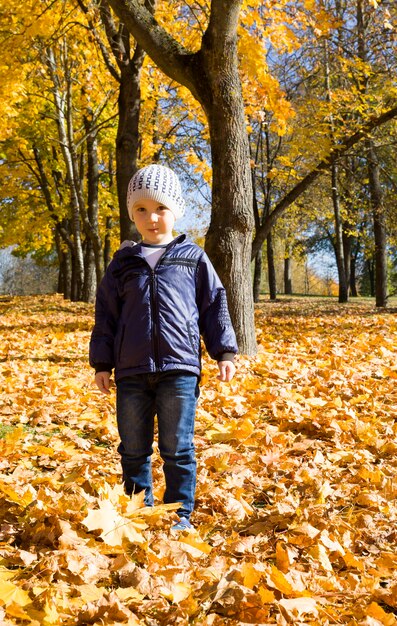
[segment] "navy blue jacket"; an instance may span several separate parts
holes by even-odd
[[[225,291],[208,257],[201,248],[181,235],[169,244],[153,271],[142,255],[140,244],[124,247],[116,252],[99,286],[96,299],[95,322],[90,343],[90,364],[98,371],[111,371],[114,367],[116,381],[126,376],[142,373],[161,372],[180,370],[201,374],[200,334],[203,338],[210,357],[219,360],[232,359],[237,350],[236,339],[229,315]]]

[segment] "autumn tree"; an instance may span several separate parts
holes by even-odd
[[[23,91],[19,94],[13,115],[6,116],[11,124],[3,144],[4,156],[2,175],[9,180],[16,176],[16,184],[7,186],[3,193],[2,204],[3,224],[8,224],[3,234],[3,243],[19,243],[27,252],[41,248],[49,255],[56,248],[61,276],[59,286],[65,295],[75,300],[90,300],[94,298],[96,286],[104,272],[103,239],[103,215],[99,215],[100,200],[107,204],[112,201],[105,184],[108,152],[101,140],[105,129],[111,131],[112,117],[109,108],[114,92],[113,85],[103,90],[101,82],[93,81],[93,74],[98,77],[100,72],[95,49],[83,41],[81,28],[62,12],[40,13],[42,6],[37,6],[27,24],[25,13],[15,8],[16,33],[12,29],[2,48],[9,55],[14,41],[23,31],[25,36],[24,45],[20,47],[20,57],[14,61],[10,56],[9,63],[17,63],[25,70]],[[41,243],[45,238],[45,248]]]
[[[337,225],[333,228],[339,242],[336,248],[341,276],[344,280],[342,300],[346,300],[346,288],[350,270],[344,258],[348,233],[352,228],[345,210],[350,202],[345,195],[345,206],[341,208],[340,175],[343,159],[355,152],[365,153],[365,139],[376,129],[393,119],[397,113],[395,91],[385,71],[387,66],[392,67],[395,61],[390,53],[387,34],[391,28],[389,19],[395,19],[395,8],[388,3],[378,9],[366,3],[366,10],[371,28],[371,48],[374,53],[364,68],[357,54],[357,35],[356,4],[352,2],[344,3],[318,2],[318,9],[323,11],[324,20],[313,29],[308,46],[303,45],[299,55],[299,63],[294,63],[293,55],[284,56],[286,69],[274,66],[278,76],[285,77],[282,82],[284,89],[290,93],[293,83],[299,85],[298,93],[291,100],[296,116],[290,124],[283,153],[273,169],[273,176],[278,177],[282,172],[280,164],[295,170],[295,179],[291,178],[287,188],[276,198],[266,219],[256,231],[253,244],[253,258],[260,248],[277,219],[305,193],[315,181],[323,178],[326,172],[330,172],[329,190],[333,200]],[[363,95],[358,79],[364,71],[369,77],[369,88],[361,102]],[[382,32],[382,19],[388,24]],[[310,24],[304,36],[310,36]]]

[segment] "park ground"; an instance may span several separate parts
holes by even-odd
[[[197,502],[193,520],[197,531],[174,536],[170,532],[176,511],[160,503],[164,486],[159,455],[154,453],[155,508],[146,509],[139,495],[128,500],[120,484],[114,392],[107,398],[96,391],[86,357],[94,307],[65,301],[60,296],[4,297],[0,297],[0,621],[2,625],[117,624],[151,626],[196,624],[202,626],[261,624],[364,625],[397,625],[397,508],[396,504],[397,324],[395,303],[387,310],[375,310],[373,300],[359,299],[342,306],[333,298],[282,298],[273,303],[263,298],[256,311],[259,350],[256,358],[238,357],[238,374],[230,385],[216,381],[216,366],[205,355],[196,433],[198,471]]]

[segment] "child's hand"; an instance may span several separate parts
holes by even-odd
[[[109,372],[105,371],[103,372],[97,372],[95,376],[95,381],[100,391],[105,394],[109,394],[110,392],[111,381],[110,379],[111,375]]]
[[[218,363],[219,371],[219,375],[216,377],[221,381],[226,382],[230,382],[234,376],[236,369],[235,365],[232,361],[228,361],[219,361]]]

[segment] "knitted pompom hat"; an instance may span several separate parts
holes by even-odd
[[[132,221],[132,208],[143,199],[149,199],[157,201],[172,211],[176,220],[185,214],[185,202],[182,196],[182,191],[179,179],[175,173],[169,168],[165,166],[157,164],[151,164],[137,171],[131,179],[128,186],[127,195],[127,210]]]

